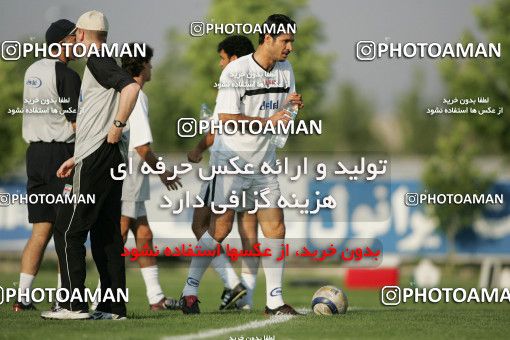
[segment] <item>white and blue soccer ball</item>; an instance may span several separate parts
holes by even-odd
[[[312,301],[311,307],[315,314],[320,315],[324,315],[345,314],[347,310],[348,306],[348,302],[347,297],[344,292],[340,289],[336,287],[332,286],[325,286],[317,290],[313,296]]]

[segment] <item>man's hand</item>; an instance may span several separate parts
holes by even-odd
[[[195,163],[199,163],[202,159],[202,152],[196,148],[194,148],[194,149],[189,152],[188,151],[187,157],[189,162]]]
[[[122,134],[122,128],[116,127],[113,124],[108,133],[107,140],[107,142],[111,144],[115,144],[119,142],[121,138]]]
[[[176,179],[170,180],[167,178],[173,176],[173,173],[167,170],[164,173],[159,175],[161,181],[165,186],[168,190],[175,190],[179,189],[179,185],[182,189],[182,185],[180,181],[182,179],[179,177],[174,178]]]
[[[270,117],[268,119],[275,128],[278,125],[278,121],[283,121],[285,126],[286,126],[291,119],[287,111],[283,110],[277,112]]]
[[[295,93],[291,93],[285,100],[284,105],[291,101],[298,105],[298,108],[301,109],[305,106],[304,105],[302,98],[302,95],[294,92]]]
[[[56,174],[58,178],[64,178],[69,177],[75,165],[74,158],[75,157],[71,157],[71,158],[65,161],[58,169]]]

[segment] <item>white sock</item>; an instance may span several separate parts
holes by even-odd
[[[92,299],[92,309],[96,309],[96,308],[100,301],[95,299]],[[96,289],[96,290],[100,290],[101,288],[101,283],[100,279],[98,279],[98,283]],[[93,296],[97,296],[97,297],[99,296],[95,295]]]
[[[239,278],[234,270],[230,261],[224,253],[220,254],[222,255],[216,257],[212,259],[211,265],[219,275],[224,283],[224,286],[229,289],[232,289],[240,283]]]
[[[256,285],[256,281],[259,264],[259,258],[242,258],[242,268],[241,281],[243,285],[247,288],[247,293],[240,301],[238,305],[242,306],[245,305],[253,306],[253,296]]]
[[[283,245],[285,239],[274,239],[266,238],[262,240],[262,249],[270,248],[272,256],[270,257],[262,257],[262,263],[266,280],[266,304],[270,309],[274,309],[283,305],[282,286],[283,271],[284,265],[284,260],[278,261],[276,259],[281,256],[282,243]]]
[[[20,289],[24,296],[20,296],[18,300],[20,302],[25,305],[27,305],[31,303],[30,295],[29,293],[27,297],[25,294],[27,289],[31,291],[33,280],[34,282],[35,276],[33,275],[24,273],[20,273],[19,285],[19,289]]]
[[[61,275],[59,272],[57,275],[57,289],[63,288],[62,287]],[[54,305],[57,309],[59,306],[59,304],[57,300],[54,300]]]
[[[212,257],[199,257],[197,256],[192,259],[190,266],[188,275],[183,291],[182,295],[185,296],[193,295],[198,296],[198,289],[200,281],[203,275],[212,261]],[[203,251],[216,249],[218,242],[206,231],[198,242],[196,246],[201,246],[201,250]]]
[[[159,282],[158,273],[158,266],[154,265],[149,267],[141,268],[141,272],[146,286],[146,291],[149,302],[149,304],[155,304],[162,300],[165,297]]]

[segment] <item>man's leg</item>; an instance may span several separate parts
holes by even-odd
[[[136,221],[136,219],[126,216],[122,215],[121,218],[120,222],[121,230],[121,234],[123,241],[124,245],[127,241],[127,237],[128,239],[129,232]]]
[[[21,262],[21,273],[25,273],[34,276],[38,273],[45,249],[52,235],[52,223],[46,222],[42,222],[40,223],[34,223],[31,236],[23,250]]]
[[[46,247],[52,235],[52,223],[46,222],[39,223],[34,223],[33,226],[31,236],[26,245],[23,251],[21,259],[21,266],[19,284],[19,289],[24,292],[28,289],[30,291],[32,287],[32,284],[39,270]],[[30,297],[21,296],[19,301],[24,305],[17,308],[15,303],[14,310],[17,311],[21,311],[25,307],[31,305]]]
[[[89,216],[93,213],[84,205],[80,205],[66,204],[59,209],[54,229],[54,238],[56,251],[58,256],[61,275],[61,282],[62,288],[67,290],[70,295],[77,289],[82,297],[83,296],[85,287],[86,265],[85,261],[86,251],[84,244],[91,224],[82,217]],[[88,306],[86,303],[75,300],[69,300],[58,304],[60,307],[73,312],[88,312]],[[48,318],[54,318],[52,315],[48,315]],[[54,317],[60,318],[59,314]]]
[[[242,299],[238,301],[237,306],[240,308],[251,309],[253,305],[253,295],[256,284],[256,281],[260,258],[256,257],[241,257],[242,264],[241,281],[247,290],[247,294]],[[239,212],[237,216],[239,233],[241,238],[242,245],[244,250],[253,250],[254,245],[258,242],[258,222],[255,214],[250,214],[247,212]]]
[[[203,207],[199,208],[195,208],[193,212],[192,230],[198,241],[209,228],[212,214],[210,207]]]
[[[283,293],[282,284],[283,278],[284,260],[277,260],[281,255],[282,248],[285,241],[285,226],[282,208],[268,208],[257,211],[257,218],[265,238],[261,243],[262,249],[270,248],[272,256],[268,257],[263,257],[261,261],[264,271],[266,279],[266,302],[265,315],[301,315],[290,306],[283,301]]]
[[[218,243],[220,243],[227,237],[231,230],[235,213],[234,210],[228,209],[223,215],[217,215],[213,214],[211,220],[211,224],[208,230],[202,236],[198,242],[197,246],[201,246],[203,251],[208,250],[213,250],[217,248]],[[198,285],[203,275],[212,261],[212,257],[193,257],[191,264],[187,281],[183,291],[183,296],[192,295],[198,295]]]
[[[258,222],[265,237],[261,244],[262,249],[271,248],[271,256],[264,256],[261,260],[266,279],[266,302],[265,315],[278,315],[282,314],[295,315],[299,314],[290,306],[284,303],[282,287],[284,263],[284,259],[279,261],[277,259],[281,256],[282,250],[285,240],[285,233],[284,214],[282,209],[278,207],[278,201],[281,195],[279,187],[278,180],[276,175],[255,175],[251,186],[247,196],[250,201],[254,201],[255,197],[254,192],[256,191],[260,192],[269,189],[265,196],[270,204],[270,208],[259,209],[256,214]]]
[[[112,293],[116,296],[119,289],[126,293],[125,268],[124,258],[120,255],[123,253],[123,240],[121,234],[120,222],[121,212],[121,202],[122,182],[113,180],[111,177],[106,180],[111,181],[109,184],[109,191],[103,203],[96,222],[91,231],[91,247],[93,257],[100,275],[101,289],[103,293],[107,289],[111,289]],[[115,314],[121,317],[126,317],[126,310],[125,301],[101,301],[98,305],[96,311]]]
[[[75,166],[72,177],[66,180],[67,184],[73,184],[72,195],[85,195],[92,194],[95,198],[95,204],[63,204],[59,207],[54,227],[54,238],[56,250],[59,260],[62,288],[68,291],[70,295],[77,292],[83,297],[85,288],[86,266],[86,254],[85,243],[88,233],[95,222],[100,208],[104,200],[104,180],[96,181],[94,177],[90,175],[90,168],[95,158],[93,154]],[[51,319],[64,319],[89,318],[87,302],[76,299],[61,302],[55,311],[43,312],[41,317]]]
[[[184,314],[199,313],[198,302],[197,298],[199,285],[203,275],[212,261],[212,257],[193,257],[191,262],[187,279],[182,293],[181,304],[181,308]],[[198,242],[196,246],[201,247],[202,251],[213,250],[227,237],[231,230],[235,213],[234,210],[228,209],[223,215],[212,215],[210,229],[204,233]]]
[[[159,269],[157,265],[157,259],[154,257],[147,257],[141,256],[138,260],[146,287],[146,291],[151,311],[170,310],[178,309],[178,302],[174,299],[165,297],[159,281]],[[153,250],[153,235],[147,219],[144,202],[136,202],[135,213],[133,216],[141,215],[135,220],[123,215],[121,221],[121,226],[127,218],[135,223],[131,223],[130,227],[135,237],[136,246],[139,251],[146,249]],[[123,209],[126,202],[123,200]]]
[[[47,244],[52,236],[53,230],[53,226],[56,216],[57,208],[53,205],[41,203],[28,203],[28,210],[29,222],[33,224],[31,236],[27,242],[22,254],[20,271],[19,288],[25,292],[31,290],[33,281],[39,270]],[[57,169],[62,163],[61,159],[69,154],[67,145],[48,143],[31,143],[27,149],[26,154],[27,194],[60,194],[63,189],[63,181],[57,179],[55,174]],[[13,309],[16,312],[28,309],[35,309],[31,303],[30,297],[20,296],[20,301],[14,304]],[[57,284],[60,285],[60,275],[58,275],[58,280]]]
[[[222,280],[225,288],[222,296],[222,300],[225,295],[225,291],[233,289],[241,282],[231,263],[222,250],[221,255],[216,257],[212,260],[211,265],[218,274]],[[195,208],[193,214],[192,229],[198,241],[207,230],[208,230],[212,213],[210,207],[204,207],[200,208]]]
[[[195,313],[199,313],[198,298],[197,298],[200,281],[207,268],[211,263],[213,257],[197,257],[192,258],[187,279],[185,284],[180,302],[182,311],[186,314]],[[235,216],[235,211],[227,208],[224,214],[212,214],[209,229],[202,236],[197,243],[197,247],[201,247],[202,251],[214,251],[228,235],[232,228],[233,220]],[[239,196],[243,189],[243,185],[248,184],[248,180],[241,176],[216,175],[211,182],[211,204],[219,205],[228,203],[233,192],[236,192]],[[245,287],[240,287],[241,291],[236,296],[240,297],[246,293]],[[228,298],[230,301],[230,296],[224,296],[224,300]],[[226,163],[226,160],[218,164]],[[236,303],[233,299],[232,303]]]
[[[120,227],[121,225],[121,234],[123,241],[124,245],[126,242],[128,237],[129,229],[130,231],[132,225],[135,223],[135,219],[125,216],[121,216]],[[99,299],[94,299],[92,302],[90,309],[94,311],[96,310],[99,303]],[[98,279],[96,290],[100,290],[101,288],[101,281],[102,280]]]
[[[86,265],[85,258],[86,254],[85,243],[89,230],[91,233],[91,242],[92,252],[100,274],[101,286],[105,288],[112,288],[115,296],[117,285],[125,289],[124,262],[121,256],[123,249],[122,239],[120,233],[120,199],[122,186],[121,182],[113,180],[110,173],[111,169],[117,169],[122,159],[117,146],[104,142],[97,150],[76,165],[72,179],[73,189],[72,195],[92,195],[95,199],[94,204],[65,204],[58,211],[55,227],[55,241],[62,277],[62,288],[68,289],[71,294],[77,290],[83,298],[85,289]],[[64,309],[73,312],[79,310],[88,311],[88,304],[84,301],[65,301],[60,305]],[[46,312],[40,315],[44,318],[65,319],[77,317],[69,312]],[[125,313],[125,304],[120,301],[120,306],[115,303],[111,303],[111,310]],[[116,257],[111,254],[117,254],[118,261],[110,260]],[[109,273],[122,273],[115,277]],[[99,255],[97,249],[102,249]]]
[[[272,256],[268,257],[263,257],[261,261],[264,271],[266,279],[266,304],[269,309],[274,309],[284,305],[282,294],[282,285],[284,262],[275,260],[281,255],[282,244],[285,242],[285,228],[282,209],[278,208],[261,209],[257,213],[257,217],[265,238],[262,243],[262,249],[269,248],[271,249]]]
[[[123,244],[125,244],[127,240],[129,232],[136,221],[135,219],[125,216],[121,216],[120,224],[121,230],[121,235],[123,240]],[[94,299],[90,308],[91,310],[95,311],[100,302],[99,299]],[[100,290],[101,288],[101,281],[102,280],[98,279],[98,283],[96,289],[96,290]]]
[[[140,266],[142,275],[146,286],[147,297],[150,305],[155,305],[165,300],[165,296],[161,287],[159,280],[159,274],[156,257],[151,257],[142,256],[137,259]],[[147,220],[147,216],[142,216],[137,219],[132,231],[135,236],[137,250],[141,251],[147,249],[153,250],[153,235]]]

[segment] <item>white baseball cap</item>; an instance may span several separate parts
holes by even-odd
[[[76,23],[76,27],[82,29],[96,31],[102,31],[107,32],[109,27],[108,20],[104,14],[96,10],[92,10],[81,15]]]

